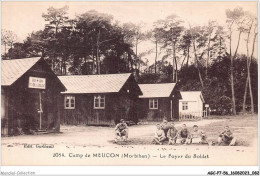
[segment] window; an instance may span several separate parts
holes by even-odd
[[[94,96],[94,109],[105,109],[105,96],[103,95],[98,95]]]
[[[75,96],[73,96],[65,95],[65,109],[75,109]]]
[[[149,99],[149,109],[158,109],[158,99]]]
[[[182,110],[188,110],[188,102],[182,102]]]

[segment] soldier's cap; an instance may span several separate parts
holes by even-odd
[[[122,119],[121,118],[120,122],[124,122],[126,120]]]
[[[169,122],[165,119],[163,119],[163,122]]]
[[[198,127],[198,125],[194,125],[193,127]]]

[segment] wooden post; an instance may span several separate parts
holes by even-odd
[[[172,99],[171,101],[171,120],[173,120],[173,111],[172,113],[173,109],[172,107],[173,103],[172,105]]]
[[[42,128],[42,103],[41,98],[42,100],[41,96],[41,92],[39,92],[39,96],[40,106],[39,110],[40,118],[40,131]]]

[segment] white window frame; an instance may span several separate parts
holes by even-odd
[[[158,109],[158,99],[149,99],[149,109]],[[156,105],[155,102],[157,102],[157,106],[154,105]],[[152,102],[152,108],[150,105]]]
[[[94,95],[94,109],[105,109],[105,100],[105,95]],[[95,104],[96,99],[98,102],[98,106],[96,106],[96,102]],[[101,106],[101,102],[102,103],[104,104],[104,106]],[[101,101],[103,98],[104,102],[102,102]]]
[[[183,111],[188,110],[188,102],[182,102],[182,110],[185,110]]]
[[[75,100],[75,96],[71,95],[65,95],[64,98],[64,108],[67,109],[75,109],[75,104],[76,104]],[[71,100],[74,100],[74,106],[72,106]],[[67,107],[67,102],[66,101],[68,97],[69,99],[68,105]]]

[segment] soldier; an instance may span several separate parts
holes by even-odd
[[[165,119],[164,119],[161,125],[162,130],[163,130],[166,137],[167,139],[167,135],[169,128],[170,130],[170,126],[167,120]]]
[[[167,133],[167,138],[169,139],[169,143],[167,144],[171,145],[172,143],[172,145],[176,143],[178,131],[174,126],[174,122],[173,124],[172,122],[170,128]]]
[[[199,130],[197,125],[194,125],[193,128],[193,132],[192,130],[191,136],[190,143],[196,144],[200,143],[201,144],[205,144],[209,143],[207,141],[206,133],[204,131],[200,130]]]
[[[163,132],[162,128],[160,124],[157,124],[157,129],[155,133],[155,136],[153,140],[156,144],[158,144],[162,145],[162,143],[166,138],[164,131]]]
[[[178,143],[185,144],[190,142],[190,132],[188,130],[186,126],[186,124],[183,124],[181,129],[178,133],[176,143]]]
[[[115,139],[115,141],[116,143],[119,136],[120,138],[124,140],[122,141],[127,141],[128,135],[128,129],[127,124],[126,124],[124,119],[122,119],[121,118],[120,123],[117,124],[115,128],[115,136],[116,134]]]
[[[233,135],[229,128],[229,126],[225,126],[224,128],[225,130],[219,135],[218,140],[218,145],[221,145],[221,143],[224,143],[225,145],[234,146],[236,142],[236,137],[233,137]]]

